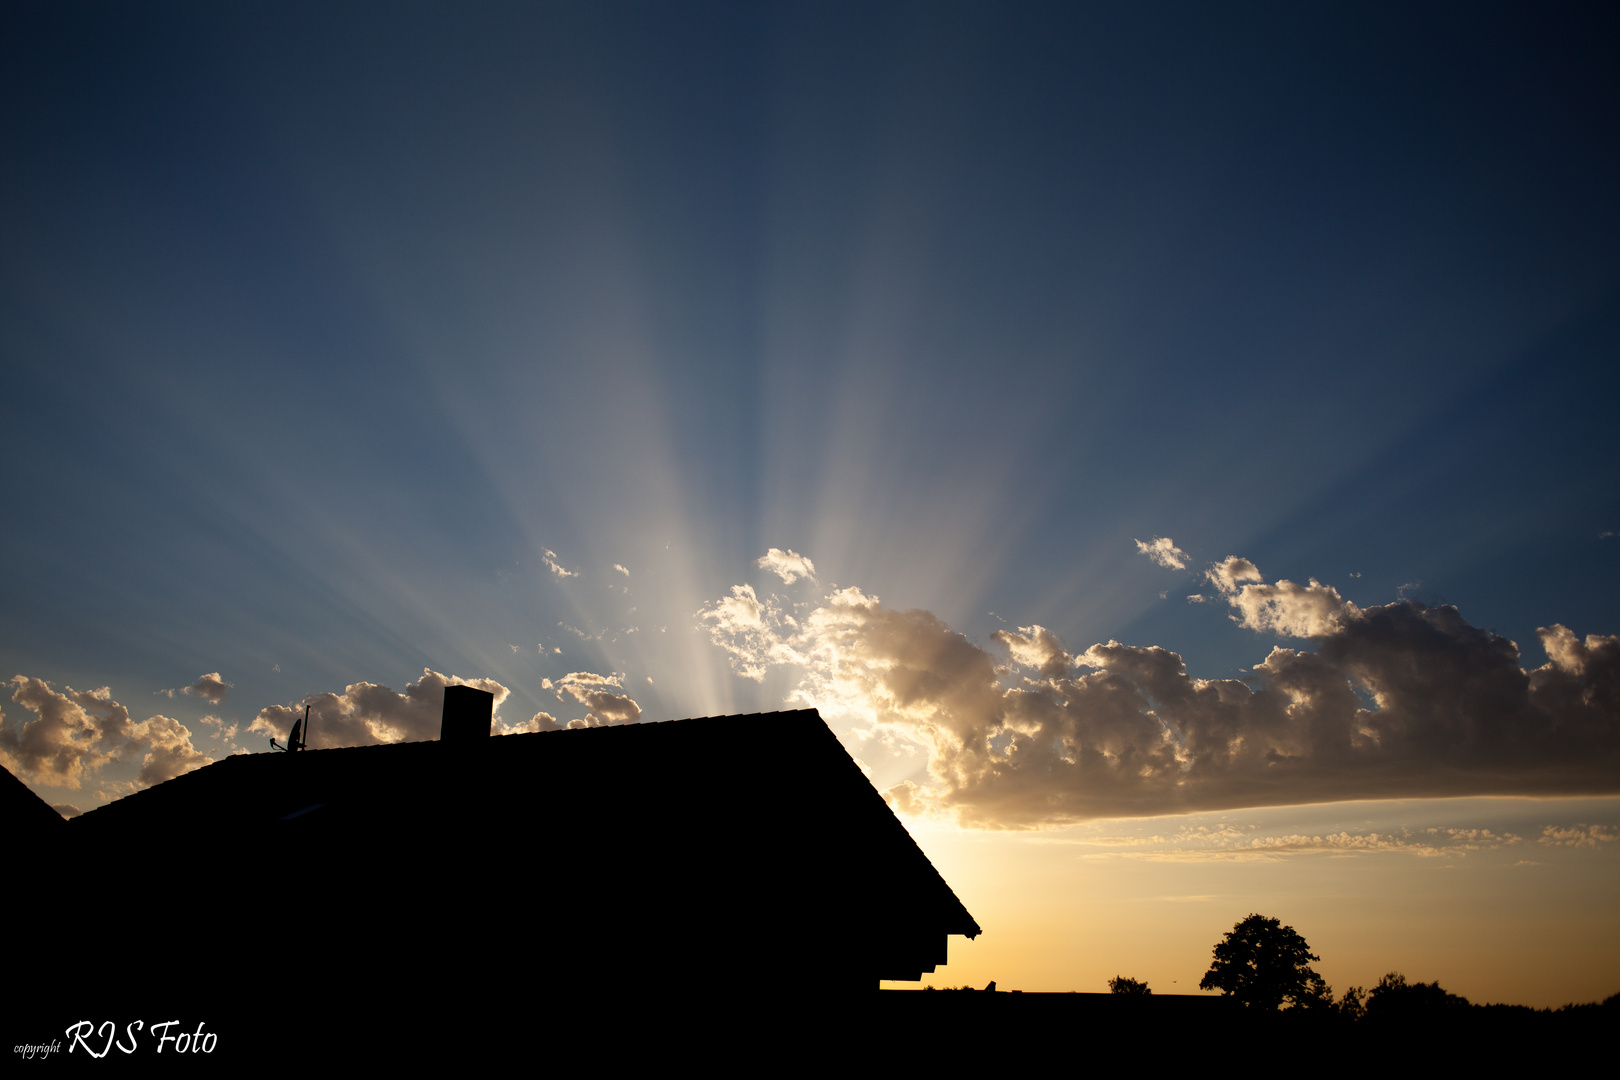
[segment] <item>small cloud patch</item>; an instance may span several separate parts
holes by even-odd
[[[1187,569],[1187,554],[1182,550],[1168,537],[1157,537],[1148,542],[1134,540],[1139,552],[1148,556],[1157,565],[1172,569]]]
[[[812,560],[789,549],[773,548],[768,549],[767,554],[756,561],[756,565],[769,570],[781,577],[785,584],[792,584],[801,577],[812,581],[816,580],[814,566]]]
[[[578,570],[568,570],[558,563],[556,553],[547,548],[542,557],[542,561],[546,568],[559,579],[571,578],[580,576]]]

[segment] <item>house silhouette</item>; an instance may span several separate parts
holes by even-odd
[[[816,712],[808,710],[491,737],[488,695],[451,688],[440,741],[233,756],[51,827],[34,814],[33,833],[57,853],[54,903],[69,922],[105,920],[108,907],[145,912],[174,938],[161,962],[121,964],[95,978],[106,995],[164,996],[271,1022],[299,1001],[361,1003],[378,1015],[431,999],[440,1013],[461,992],[473,1014],[482,1002],[554,996],[609,1000],[655,987],[688,999],[739,995],[748,987],[789,982],[797,995],[828,999],[877,987],[879,980],[917,980],[945,961],[948,935],[976,936],[981,929]],[[236,932],[188,945],[198,925],[227,926],[244,916],[262,929],[246,941]],[[38,941],[36,961],[60,971],[62,956]]]

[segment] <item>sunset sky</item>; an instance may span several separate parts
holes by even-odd
[[[1193,993],[1219,936],[1251,911],[1278,917],[1308,939],[1336,991],[1395,970],[1473,999],[1551,1006],[1620,992],[1620,18],[1605,5],[1057,4],[82,5],[11,3],[0,16],[0,679],[0,760],[51,804],[81,811],[235,752],[265,752],[311,704],[313,747],[436,737],[443,684],[465,680],[495,691],[502,732],[817,706],[983,927],[932,983],[1098,992],[1118,973]],[[776,789],[767,758],[737,782],[739,815],[816,793]],[[512,912],[564,910],[564,894],[513,898]],[[198,908],[197,934],[228,932],[230,912]]]

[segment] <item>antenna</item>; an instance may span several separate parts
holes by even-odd
[[[310,705],[306,704],[304,717],[300,720],[295,721],[288,738],[288,745],[284,747],[280,746],[272,735],[270,739],[273,749],[287,752],[298,751],[307,748],[307,737],[309,721]]]

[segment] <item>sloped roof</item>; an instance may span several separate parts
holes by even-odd
[[[0,820],[4,820],[8,839],[46,840],[59,839],[66,822],[60,814],[7,770],[0,768]]]
[[[562,894],[589,892],[595,909],[633,891],[637,918],[661,909],[687,923],[717,903],[794,909],[794,919],[831,920],[851,929],[873,920],[906,922],[924,933],[978,935],[978,925],[814,709],[494,737],[465,744],[430,742],[235,756],[94,810],[64,824],[79,839],[213,835],[215,842],[260,845],[269,857],[307,842],[356,853],[388,849],[409,860],[448,849],[485,863],[521,860],[556,869]],[[730,899],[691,901],[689,893],[705,883],[718,884]]]

